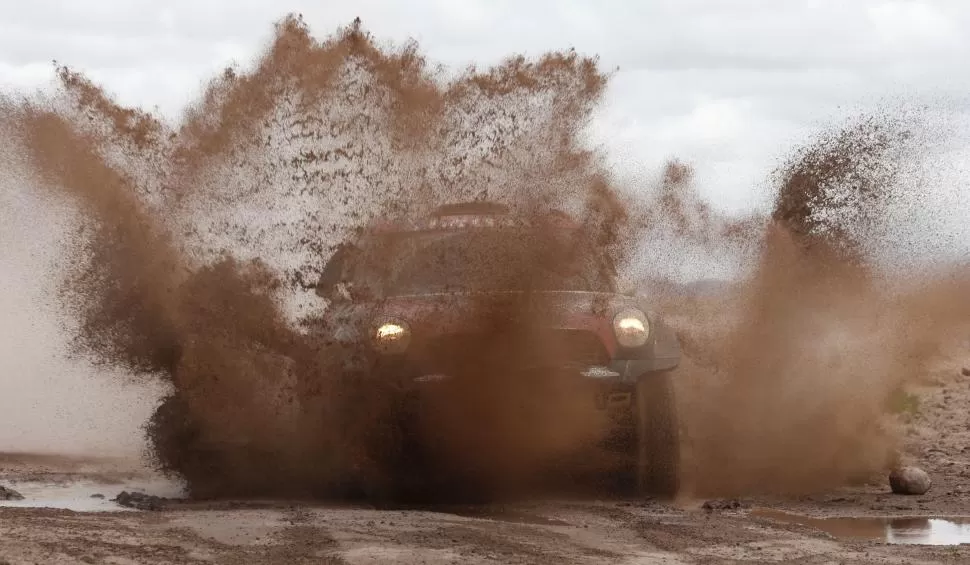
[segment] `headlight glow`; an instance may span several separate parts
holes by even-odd
[[[650,326],[646,315],[640,310],[633,308],[621,310],[614,318],[614,332],[618,342],[623,347],[628,348],[641,347],[647,343],[650,333]]]
[[[373,335],[374,346],[382,353],[389,354],[396,354],[403,353],[409,345],[411,334],[410,330],[406,323],[399,321],[386,320],[376,326]]]
[[[398,339],[406,333],[406,329],[402,326],[394,323],[386,323],[377,328],[376,336],[378,340],[389,340]]]
[[[617,325],[619,329],[625,332],[645,332],[645,328],[643,322],[636,318],[624,318],[619,321]]]

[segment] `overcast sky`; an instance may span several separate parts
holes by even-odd
[[[276,1],[272,0],[33,0],[26,2],[4,0],[0,29],[0,84],[9,87],[39,87],[51,81],[53,59],[84,71],[124,103],[153,107],[172,117],[197,94],[204,80],[233,61],[246,65],[271,37],[272,23],[290,11],[302,13],[315,35],[322,37],[358,16],[376,36],[394,41],[417,38],[430,59],[450,65],[490,64],[515,51],[535,56],[547,50],[574,47],[582,53],[599,55],[605,67],[619,66],[594,130],[626,170],[651,171],[670,155],[695,163],[703,189],[716,205],[735,212],[765,203],[766,176],[792,146],[836,117],[894,99],[945,105],[945,111],[964,114],[969,105],[970,4],[964,0],[439,0]]]

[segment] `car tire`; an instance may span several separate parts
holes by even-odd
[[[640,377],[637,384],[636,414],[637,418],[637,490],[640,495],[646,496],[675,497],[680,487],[680,446],[679,427],[672,378],[669,372],[647,374]]]
[[[185,400],[176,393],[166,397],[156,409],[148,423],[150,437],[150,455],[157,470],[165,474],[178,476],[185,481],[188,496],[192,499],[210,499],[229,496],[246,496],[263,494],[258,489],[274,483],[249,474],[242,475],[236,472],[238,467],[230,462],[251,461],[261,462],[276,461],[274,454],[258,452],[245,445],[232,446],[228,445],[218,446],[204,442],[204,434]],[[251,468],[261,469],[266,467],[246,464],[247,474]]]
[[[220,459],[217,453],[200,449],[199,442],[201,431],[195,422],[184,400],[177,394],[172,394],[164,398],[153,414],[148,424],[151,456],[157,469],[166,474],[175,474],[186,480],[191,498],[207,498],[213,495],[208,484],[212,482],[212,477],[217,477],[221,475]]]

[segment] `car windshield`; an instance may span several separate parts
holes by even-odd
[[[386,296],[448,292],[521,290],[613,292],[613,279],[607,264],[600,258],[575,234],[567,233],[546,234],[527,230],[483,229],[466,231],[417,233],[381,238],[364,247],[351,276],[355,284],[363,284],[377,294]]]

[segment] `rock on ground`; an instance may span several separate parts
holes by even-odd
[[[705,510],[709,512],[720,510],[734,510],[748,508],[750,504],[738,499],[729,499],[727,500],[721,499],[709,500],[704,503],[702,507]]]
[[[18,492],[14,490],[7,487],[0,486],[0,500],[8,501],[13,500],[23,500],[25,497]]]
[[[909,466],[894,470],[889,476],[889,480],[892,491],[896,494],[913,495],[921,495],[926,493],[932,486],[932,481],[929,475],[921,469],[916,467]]]
[[[161,510],[165,499],[160,497],[141,493],[122,491],[113,501],[122,506],[142,510],[147,510],[152,511]]]

